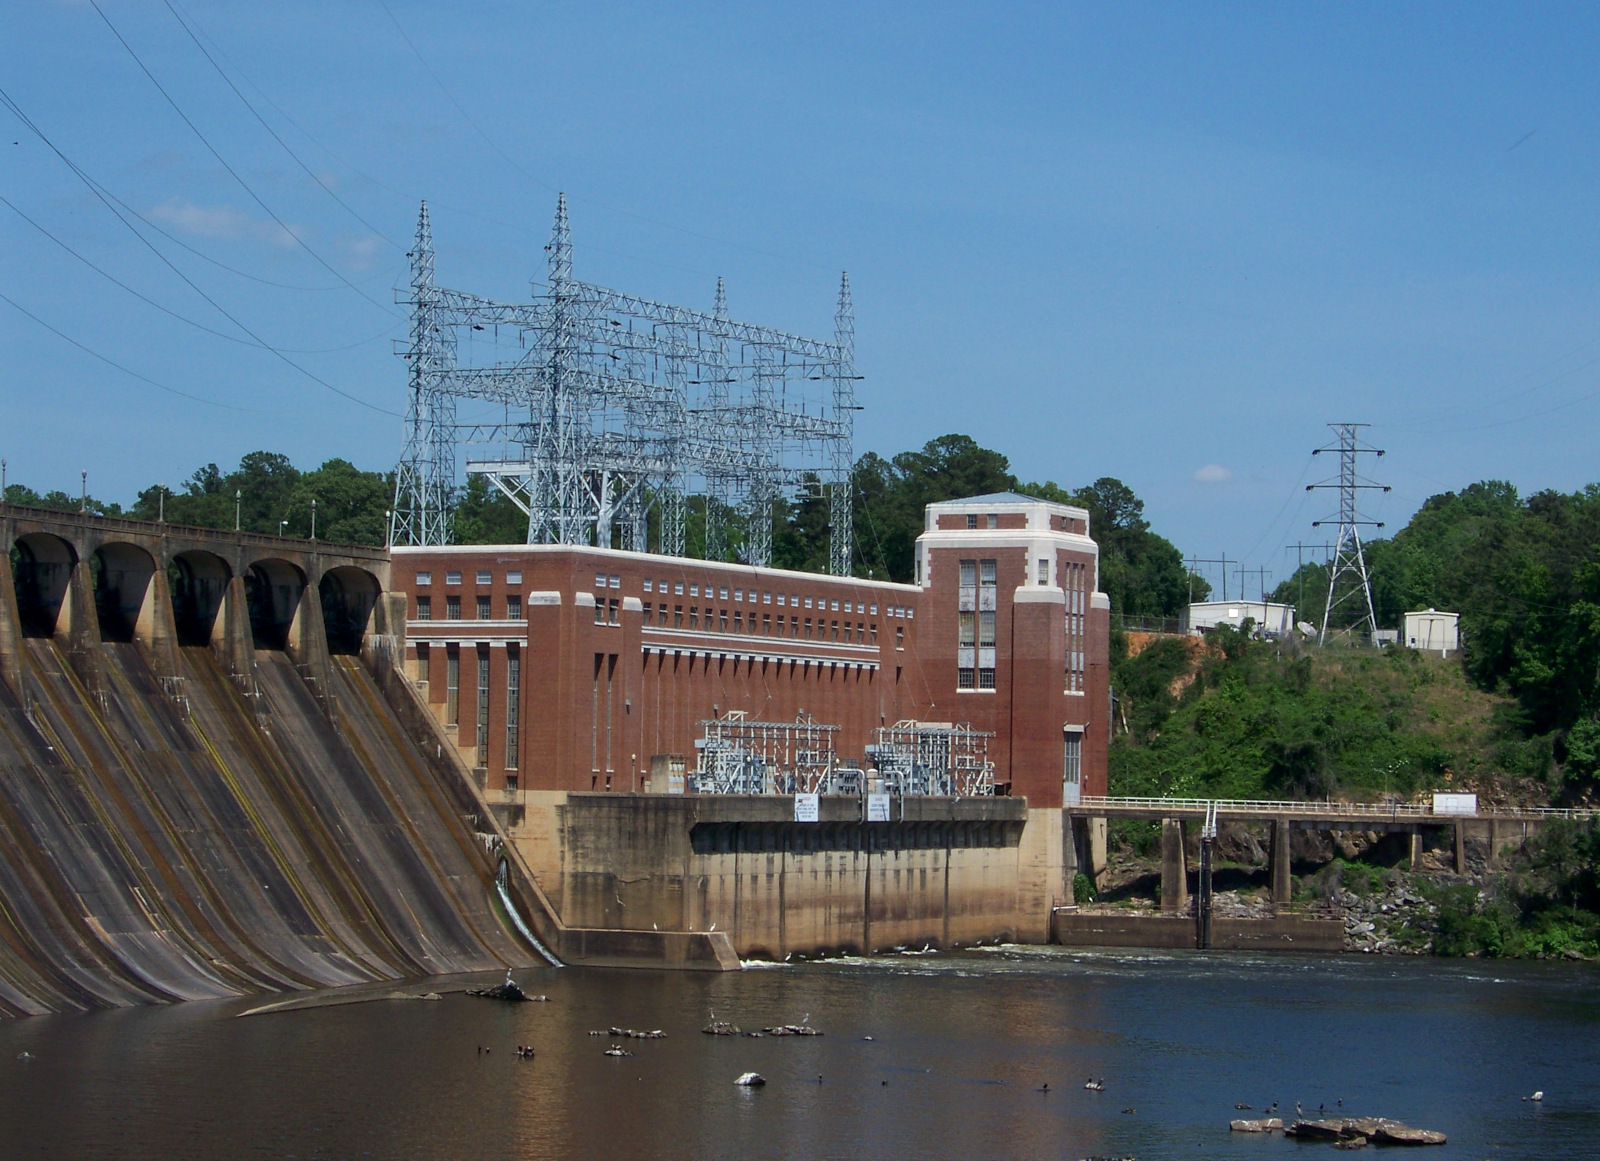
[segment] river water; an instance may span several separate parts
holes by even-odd
[[[1592,1158],[1600,1156],[1600,970],[1588,964],[1002,948],[948,955],[890,956],[712,974],[549,969],[519,973],[522,984],[550,1001],[512,1006],[452,993],[439,1002],[379,1002],[232,1018],[262,1000],[214,1002],[24,1019],[0,1025],[0,1158],[1078,1158],[1088,1156],[1273,1159],[1335,1154],[1329,1146],[1229,1134],[1235,1101],[1315,1109],[1390,1116],[1450,1134],[1427,1158]],[[699,1033],[713,1012],[746,1028],[809,1018],[822,1037],[716,1038]],[[666,1030],[667,1039],[622,1042],[634,1057],[605,1057],[615,1038],[587,1033],[613,1026]],[[732,1084],[747,1069],[768,1078],[760,1090]],[[1105,1080],[1103,1093],[1082,1088],[1089,1075]],[[516,1044],[535,1045],[532,1061],[515,1056]],[[1519,1098],[1544,1090],[1540,1105]]]

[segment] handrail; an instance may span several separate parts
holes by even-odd
[[[1327,800],[1319,801],[1257,800],[1092,796],[1085,794],[1076,805],[1082,810],[1095,807],[1110,809],[1172,810],[1210,814],[1214,812],[1271,815],[1331,815],[1369,819],[1414,818],[1453,819],[1479,817],[1483,815],[1537,819],[1588,819],[1600,817],[1600,810],[1544,807],[1492,808],[1474,814],[1436,813],[1430,804],[1404,803],[1364,803]]]

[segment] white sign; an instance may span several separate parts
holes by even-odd
[[[794,821],[799,822],[815,823],[819,821],[819,794],[796,794],[794,798]]]
[[[890,822],[890,794],[868,794],[867,799],[867,814],[866,821],[871,822]]]
[[[1477,812],[1477,794],[1461,793],[1448,793],[1434,792],[1433,797],[1433,813],[1437,815],[1460,815],[1475,816]]]

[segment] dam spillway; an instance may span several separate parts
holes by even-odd
[[[13,1015],[290,990],[539,963],[535,953],[512,936],[491,903],[492,872],[478,839],[402,728],[361,658],[332,656],[318,691],[284,651],[255,650],[250,680],[239,682],[207,646],[179,646],[173,653],[178,673],[159,676],[143,643],[96,642],[87,653],[59,636],[17,640],[23,690],[0,683],[0,1012]]]

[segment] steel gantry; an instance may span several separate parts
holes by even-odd
[[[744,527],[743,560],[762,567],[771,563],[774,504],[781,498],[820,487],[830,510],[830,572],[847,576],[853,559],[851,482],[855,388],[853,308],[847,274],[841,280],[832,343],[731,319],[720,278],[710,313],[662,303],[576,280],[566,202],[560,197],[549,246],[547,280],[528,303],[505,303],[435,285],[432,238],[425,204],[419,217],[409,290],[398,299],[411,307],[411,337],[397,347],[410,369],[405,449],[397,473],[390,542],[414,545],[448,544],[458,448],[467,448],[466,471],[484,477],[528,516],[528,543],[592,545],[684,555],[686,497],[697,492],[705,498],[707,557],[725,560],[731,552],[730,517],[737,516]],[[457,405],[499,409],[499,415],[457,422]]]

